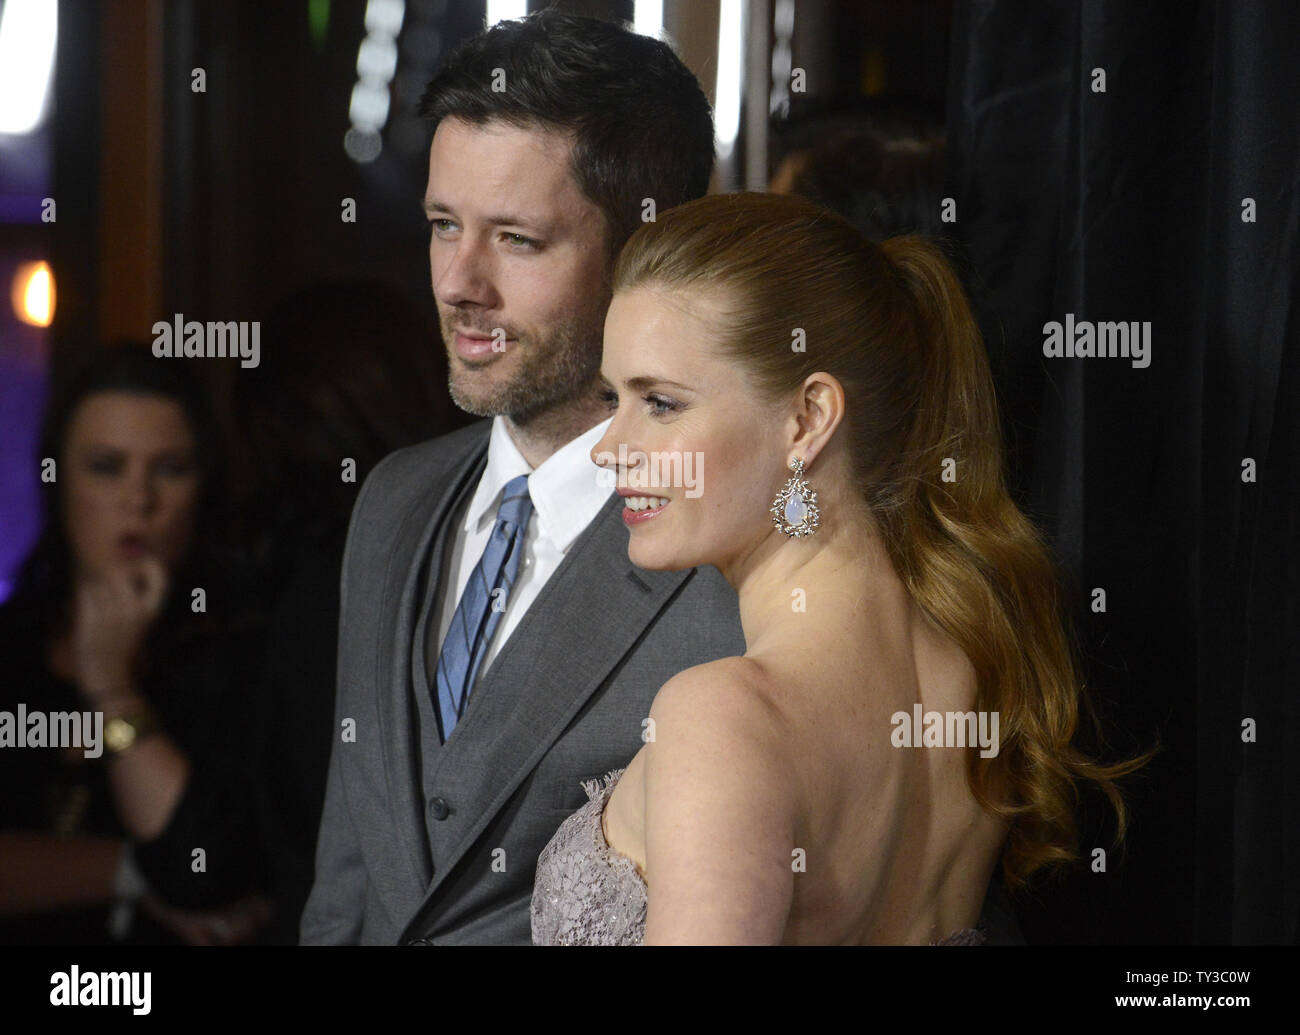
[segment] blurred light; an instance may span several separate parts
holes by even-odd
[[[394,38],[399,34],[404,19],[405,7],[404,0],[369,0],[365,14],[365,27],[368,33],[375,36]]]
[[[776,0],[773,17],[774,21],[774,29],[776,34],[788,37],[793,34],[795,23],[795,0]]]
[[[773,17],[773,35],[771,65],[771,84],[769,94],[769,113],[784,118],[789,114],[791,94],[791,79],[793,71],[793,55],[792,40],[795,22],[795,0],[776,0]]]
[[[635,33],[653,37],[659,38],[663,29],[663,0],[635,0],[633,25]]]
[[[376,80],[386,83],[391,80],[395,71],[398,57],[397,46],[392,38],[369,36],[360,45],[357,62],[357,71],[361,81]]]
[[[354,126],[345,133],[344,140],[344,149],[349,158],[358,163],[367,163],[375,160],[382,151],[382,138],[378,132],[361,129]]]
[[[522,18],[527,14],[528,5],[527,0],[487,0],[486,6],[485,27],[490,28],[498,22],[504,20],[512,20]]]
[[[308,0],[308,14],[309,30],[317,50],[322,50],[328,37],[330,14],[331,0]]]
[[[390,100],[388,87],[363,81],[355,84],[352,92],[349,113],[350,120],[354,128],[369,132],[377,132],[386,122]]]
[[[719,18],[718,49],[718,67],[715,96],[715,123],[717,156],[724,159],[730,156],[735,144],[739,128],[742,86],[742,59],[744,32],[744,8],[741,0],[721,0]]]
[[[46,261],[23,263],[17,268],[12,282],[11,299],[15,314],[20,321],[31,326],[47,327],[51,324],[55,307],[55,286],[52,272]]]
[[[57,37],[57,3],[53,0],[7,0],[0,9],[0,133],[23,134],[36,129],[45,114]]]
[[[383,142],[380,132],[388,119],[390,104],[390,85],[398,64],[398,49],[395,41],[403,23],[405,12],[405,0],[368,0],[364,18],[367,34],[360,45],[356,65],[359,78],[352,91],[349,109],[351,127],[344,135],[344,152],[356,162],[370,162],[375,160],[382,150]]]

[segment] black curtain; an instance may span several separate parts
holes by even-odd
[[[1090,679],[1118,755],[1161,741],[1162,754],[1128,785],[1135,818],[1124,859],[1110,855],[1105,873],[1086,871],[1021,903],[1020,918],[1030,942],[1296,944],[1300,928],[1300,621],[1297,611],[1298,352],[1297,293],[1300,241],[1300,75],[1293,50],[1300,39],[1300,5],[1288,0],[1145,2],[1138,0],[966,0],[955,7],[949,105],[952,197],[1011,439],[1012,472],[1025,507],[1047,530],[1066,575]],[[1124,358],[1047,358],[1045,323],[1150,321],[1150,365],[1143,368]],[[1085,852],[1104,844],[1103,810],[1093,800],[1086,809]],[[1095,609],[1095,590],[1105,590],[1105,611]]]

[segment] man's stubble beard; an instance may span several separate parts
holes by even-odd
[[[604,309],[597,314],[585,314],[558,325],[550,336],[540,344],[535,340],[517,341],[511,351],[517,355],[515,372],[506,383],[480,388],[476,370],[467,367],[453,352],[449,355],[449,391],[453,401],[463,411],[478,417],[508,416],[516,425],[525,426],[543,414],[550,413],[591,394],[601,363]],[[447,325],[455,320],[443,320],[444,340],[451,341],[454,333]]]

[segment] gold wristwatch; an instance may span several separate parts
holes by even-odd
[[[159,729],[159,723],[156,714],[146,708],[133,710],[109,719],[104,726],[104,746],[113,755],[120,754],[128,750],[140,740]]]

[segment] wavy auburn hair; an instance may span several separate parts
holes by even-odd
[[[912,234],[874,244],[837,214],[798,197],[755,193],[711,195],[668,210],[636,231],[620,253],[612,278],[615,293],[639,286],[708,290],[724,307],[717,342],[773,403],[783,403],[819,370],[838,378],[848,401],[841,431],[849,436],[854,473],[897,573],[921,609],[960,646],[977,672],[977,710],[1000,713],[1001,751],[990,759],[968,751],[967,780],[980,805],[1010,822],[1002,863],[1003,886],[1015,893],[1039,871],[1050,872],[1077,860],[1079,786],[1088,783],[1105,794],[1117,815],[1117,844],[1126,836],[1127,812],[1116,779],[1146,764],[1153,752],[1114,765],[1106,765],[1074,745],[1081,706],[1101,729],[1087,694],[1057,572],[1043,536],[1009,497],[995,388],[982,338],[959,280],[937,245]],[[807,347],[801,352],[790,347],[794,328],[805,330]],[[941,478],[955,462],[955,481]]]

